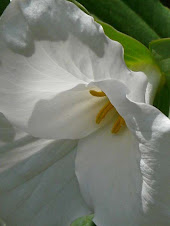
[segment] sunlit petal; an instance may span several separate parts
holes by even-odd
[[[137,89],[141,79],[146,79],[143,73],[134,73],[128,70],[123,59],[123,47],[117,42],[115,42],[106,37],[101,26],[94,21],[94,19],[83,12],[72,3],[64,0],[51,0],[47,1],[37,0],[15,0],[7,8],[2,17],[0,23],[0,102],[1,110],[12,123],[37,137],[48,138],[80,138],[89,134],[97,128],[92,122],[88,124],[92,126],[85,126],[82,132],[82,127],[93,120],[90,116],[86,117],[90,105],[90,98],[87,93],[79,92],[75,95],[71,92],[79,87],[86,91],[86,86],[93,81],[100,81],[104,79],[117,79],[125,83],[131,89],[133,85],[133,80],[135,79]],[[76,110],[76,118],[83,123],[75,121],[75,117],[73,117],[73,110],[69,109],[71,104]],[[73,126],[77,123],[77,129],[70,127],[71,122]],[[79,102],[86,107],[77,107]],[[63,120],[57,118],[64,113]],[[139,95],[134,92],[134,98],[138,98]],[[91,103],[95,105],[96,103],[93,97]],[[57,132],[62,129],[60,136]],[[61,105],[61,98],[65,99]],[[69,121],[68,128],[65,124]]]
[[[79,142],[79,150],[77,158],[77,174],[81,189],[88,204],[95,211],[95,216],[94,221],[99,225],[110,225],[113,223],[131,225],[138,225],[142,224],[147,225],[168,225],[169,220],[170,198],[169,194],[170,182],[169,178],[170,172],[170,166],[169,162],[170,156],[169,150],[170,144],[170,120],[157,109],[150,105],[143,103],[138,103],[131,100],[130,90],[121,82],[115,81],[111,83],[110,81],[104,81],[100,86],[119,113],[124,119],[129,130],[129,138],[125,132],[117,136],[113,136],[113,143],[110,135],[105,132],[108,130],[102,130],[86,138]],[[132,145],[136,143],[136,148]],[[112,88],[115,92],[111,92]],[[129,139],[133,136],[133,139]]]
[[[76,172],[82,193],[87,203],[95,214],[94,221],[98,226],[123,225],[139,225],[141,215],[141,203],[140,199],[142,180],[139,164],[140,159],[140,155],[137,149],[137,145],[133,139],[132,135],[127,129],[120,131],[118,135],[114,135],[110,132],[111,128],[111,124],[110,126],[100,130],[90,136],[79,141],[78,150],[76,161]]]

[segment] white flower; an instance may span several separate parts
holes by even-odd
[[[76,172],[83,197],[94,215],[94,221],[98,226],[125,225],[133,226],[142,225],[168,225],[170,203],[169,194],[170,188],[169,171],[169,146],[170,120],[158,110],[149,104],[153,99],[154,93],[159,81],[155,75],[149,81],[142,72],[133,72],[128,70],[123,60],[123,51],[120,44],[109,39],[105,36],[101,26],[71,3],[63,0],[13,0],[0,20],[0,110],[15,127],[31,135],[42,139],[37,139],[25,134],[17,135],[16,140],[6,145],[1,145],[0,201],[1,205],[0,216],[8,225],[52,225],[65,226],[81,215],[90,213],[80,195],[74,173],[74,158],[77,149],[76,166]],[[108,109],[103,108],[108,101]],[[97,124],[95,119],[98,113]],[[101,93],[102,97],[98,97]]]

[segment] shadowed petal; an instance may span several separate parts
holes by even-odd
[[[103,129],[101,129],[95,133],[79,141],[78,150],[76,160],[76,174],[80,185],[81,191],[88,205],[94,212],[94,221],[98,226],[123,225],[133,226],[140,225],[141,211],[141,197],[140,197],[142,186],[142,177],[139,165],[140,155],[137,149],[137,145],[129,131],[125,129],[118,133],[118,135],[113,135],[111,132],[111,125]]]
[[[170,155],[169,151],[170,143],[170,120],[157,109],[150,105],[143,103],[138,103],[131,100],[131,92],[122,82],[116,81],[104,81],[99,83],[99,87],[105,92],[111,102],[116,108],[119,113],[125,120],[129,131],[130,137],[128,138],[126,133],[117,136],[113,136],[113,144],[111,140],[111,136],[102,130],[93,135],[93,140],[90,136],[79,143],[79,151],[76,162],[77,168],[77,174],[81,189],[88,204],[95,211],[95,216],[94,220],[99,226],[104,224],[109,226],[114,223],[134,226],[142,224],[147,226],[154,225],[168,225],[170,220],[169,216],[170,202],[169,194],[170,188],[170,182],[169,178],[170,172]],[[136,148],[132,145],[136,143]],[[114,92],[110,92],[113,88]],[[134,139],[130,139],[133,135]]]
[[[1,110],[12,123],[30,133],[34,136],[45,138],[80,138],[87,135],[96,130],[96,126],[91,123],[93,115],[86,117],[91,102],[86,86],[92,81],[97,81],[114,78],[129,83],[130,88],[132,79],[139,77],[141,73],[132,73],[127,69],[123,59],[123,50],[120,44],[109,39],[105,35],[101,26],[94,22],[93,18],[87,15],[72,3],[62,0],[51,0],[47,1],[39,0],[14,0],[7,8],[2,17],[0,23],[0,102]],[[73,109],[69,110],[71,104],[76,110],[76,118],[84,123],[77,123],[76,129],[70,125],[75,125],[77,121],[73,115]],[[78,90],[81,89],[86,91],[86,93],[82,92],[82,97],[80,92],[74,95],[71,89]],[[87,107],[84,107],[78,112],[77,107],[80,102]],[[69,121],[70,132],[63,122],[68,122]],[[63,120],[57,117],[63,114]],[[97,103],[95,101],[91,101],[92,105]],[[60,135],[57,132],[63,128]],[[60,103],[62,97],[64,102]],[[85,96],[88,96],[82,103]],[[84,125],[84,131],[81,130]]]
[[[11,226],[15,225],[30,226],[39,225],[43,226],[54,225],[69,226],[72,221],[83,215],[89,214],[89,211],[81,197],[74,171],[74,161],[77,142],[65,140],[59,141],[37,139],[22,133],[23,134],[16,134],[19,136],[14,141],[7,144],[1,145],[0,150],[0,200],[1,206],[0,213],[0,217],[7,225]]]

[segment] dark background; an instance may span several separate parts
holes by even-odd
[[[170,8],[170,0],[161,0],[162,3],[166,6]]]

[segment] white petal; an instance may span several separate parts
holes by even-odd
[[[99,87],[106,95],[112,103],[114,107],[121,106],[122,106],[122,103],[119,101],[123,101],[122,96],[125,96],[127,93],[131,100],[139,102],[146,102],[145,97],[146,99],[146,91],[148,83],[146,76],[141,72],[132,72],[132,70],[126,78],[116,79],[108,79],[101,81],[90,82],[89,86],[91,85]]]
[[[75,148],[77,141],[55,141],[36,139],[27,135],[25,135],[8,144],[1,146],[0,151],[0,204],[1,202],[0,218],[9,226],[15,225],[30,226],[47,226],[51,225],[70,226],[71,222],[79,217],[90,213],[85,204],[80,194],[78,185],[74,170]]]
[[[13,140],[15,136],[15,131],[11,124],[10,123],[4,116],[1,112],[0,114],[0,145],[1,145],[7,142],[13,141]]]
[[[131,97],[131,93],[127,87],[123,83],[116,81],[111,82],[109,81],[105,81],[100,83],[100,87],[106,94],[112,103],[120,114],[125,120],[128,127],[131,131],[135,138],[138,143],[139,149],[141,156],[140,165],[140,169],[143,177],[142,181],[141,197],[142,211],[143,215],[148,225],[167,225],[170,220],[169,210],[170,208],[170,198],[169,194],[170,188],[170,151],[169,153],[170,141],[169,139],[170,135],[170,120],[157,109],[150,105],[142,103],[133,102],[130,97]],[[114,92],[111,91],[113,88]]]
[[[2,17],[0,23],[0,100],[1,110],[8,118],[11,122],[25,130],[31,132],[38,137],[47,137],[54,138],[58,137],[58,129],[62,123],[59,121],[59,127],[56,127],[58,121],[54,122],[54,117],[63,113],[66,117],[68,108],[64,108],[58,111],[57,107],[60,103],[61,93],[75,88],[79,84],[87,84],[92,81],[97,81],[105,79],[115,78],[125,82],[133,80],[134,77],[139,77],[138,73],[131,73],[126,67],[123,58],[123,50],[120,44],[109,39],[105,35],[101,26],[94,22],[93,18],[87,15],[71,3],[63,0],[51,0],[47,1],[39,0],[15,0],[9,6]],[[63,133],[66,134],[63,138],[81,137],[88,134],[92,131],[92,126],[88,123],[89,131],[79,131],[79,136],[77,137],[77,133],[78,129],[70,135],[63,123]],[[78,101],[80,100],[74,96],[70,98],[69,93],[64,95],[69,97],[64,104],[75,102],[74,98]],[[69,121],[75,123],[75,117],[70,117]],[[84,120],[84,124],[87,124],[86,118],[85,120],[79,115],[80,120]],[[33,126],[35,121],[39,122],[38,126]],[[44,132],[45,127],[48,127],[48,131]],[[64,122],[68,119],[63,117]],[[83,124],[78,123],[77,127]],[[47,108],[50,104],[51,109]],[[81,116],[83,111],[80,111]]]
[[[82,193],[87,203],[94,213],[95,214],[94,221],[98,226],[122,225],[135,226],[140,225],[141,203],[141,197],[140,197],[142,185],[142,178],[139,165],[140,156],[132,136],[128,130],[126,129],[117,135],[113,135],[111,132],[111,127],[109,126],[104,129],[101,129],[95,133],[79,141],[78,150],[76,160],[76,172]]]
[[[69,91],[61,93],[51,100],[45,100],[39,101],[36,105],[33,113],[30,119],[29,124],[29,133],[33,134],[36,137],[50,138],[67,139],[67,138],[71,139],[75,139],[84,137],[88,135],[108,122],[112,116],[111,113],[109,116],[107,115],[106,119],[101,122],[100,125],[96,124],[95,119],[97,114],[106,102],[107,97],[101,98],[95,97],[90,94],[88,89],[83,90],[75,88]]]
[[[140,166],[143,177],[142,192],[141,196],[142,200],[142,205],[144,214],[148,217],[149,221],[148,225],[168,225],[170,221],[170,159],[170,120],[163,114],[157,109],[149,105],[136,103],[132,102],[127,98],[127,103],[124,110],[123,109],[119,110],[126,121],[128,127],[132,132],[138,141],[139,145],[139,149],[141,154]]]
[[[148,81],[145,95],[145,102],[149,104],[153,105],[154,99],[160,84],[162,77],[162,76],[161,72],[159,68],[156,67],[158,66],[152,65],[145,65],[144,70],[143,68],[145,75],[146,73]]]

